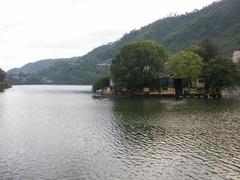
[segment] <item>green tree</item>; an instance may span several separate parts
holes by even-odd
[[[197,78],[201,73],[204,65],[203,60],[199,55],[189,51],[183,51],[176,55],[172,56],[167,64],[167,68],[168,72],[176,77],[183,78],[188,78],[190,79]]]
[[[0,82],[3,82],[5,79],[5,73],[1,68],[0,70]]]
[[[221,90],[227,88],[234,87],[234,86],[239,84],[240,76],[239,69],[236,64],[235,64],[229,59],[222,56],[218,56],[218,57],[209,61],[205,68],[204,73],[205,78],[207,87],[211,89],[217,89]]]
[[[99,78],[95,81],[95,82],[93,86],[93,91],[96,92],[98,90],[102,89],[106,87],[109,87],[110,83],[110,77],[108,76],[104,76]]]
[[[141,89],[144,87],[151,87],[155,81],[159,78],[159,74],[164,71],[164,64],[167,60],[167,55],[162,47],[152,41],[144,40],[145,41],[140,41],[129,44],[122,48],[120,52],[112,62],[111,68],[111,72],[115,83],[116,83],[117,88],[127,88],[133,90]]]
[[[206,39],[202,41],[197,45],[194,45],[189,48],[188,50],[193,52],[197,54],[201,57],[203,58],[204,62],[208,62],[212,59],[217,57],[216,56],[220,53],[218,48],[216,44],[215,44],[211,41],[212,40]]]

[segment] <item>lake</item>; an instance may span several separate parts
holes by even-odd
[[[93,99],[89,86],[16,86],[0,94],[0,179],[94,179],[98,180],[127,179],[144,179],[214,179],[218,180],[225,179],[240,179],[240,98],[210,100],[202,99],[195,99],[176,101],[172,99],[140,98]]]

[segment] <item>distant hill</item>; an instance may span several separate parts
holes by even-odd
[[[51,83],[58,84],[89,84],[93,83],[97,76],[107,73],[107,69],[102,66],[98,66],[99,63],[109,63],[112,58],[117,54],[122,47],[130,42],[134,41],[147,39],[152,40],[164,46],[167,50],[169,54],[174,54],[190,45],[198,42],[204,39],[209,39],[217,44],[225,55],[231,56],[233,51],[240,48],[240,35],[239,31],[240,27],[240,15],[239,11],[240,7],[240,0],[222,0],[211,4],[211,5],[200,10],[182,15],[161,19],[138,30],[134,30],[124,36],[119,40],[99,47],[81,57],[77,57],[73,60],[69,58],[57,63],[52,60],[52,64],[48,66],[40,66],[43,68],[35,68],[34,72],[39,71],[33,76],[38,77],[38,82],[35,79],[34,83],[38,83],[42,83],[41,79],[47,79],[51,81]],[[12,73],[11,69],[8,73]]]
[[[67,60],[65,59],[48,59],[44,60],[40,60],[32,63],[29,63],[25,65],[20,68],[14,68],[8,71],[9,74],[16,74],[14,75],[21,73],[27,74],[36,73],[40,71],[44,70],[50,67],[54,64],[58,62],[63,62]]]

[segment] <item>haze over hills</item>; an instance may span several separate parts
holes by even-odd
[[[11,75],[9,75],[12,82],[18,84],[39,84],[43,83],[60,84],[92,84],[96,78],[96,77],[108,72],[107,67],[99,66],[100,63],[110,63],[112,59],[122,47],[130,42],[134,41],[147,39],[152,40],[164,46],[170,55],[176,53],[192,44],[197,43],[204,39],[209,39],[216,43],[224,54],[230,57],[233,51],[240,48],[240,36],[239,32],[240,26],[240,15],[239,11],[240,7],[240,0],[223,0],[214,3],[198,11],[182,15],[161,19],[138,30],[134,30],[124,36],[119,40],[99,47],[81,57],[39,61],[35,63],[28,64],[19,69],[13,69],[7,72],[10,74],[17,74],[20,72],[29,73],[22,78],[14,79],[17,81],[12,81]]]

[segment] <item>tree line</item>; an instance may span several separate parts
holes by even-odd
[[[94,91],[100,89],[109,85],[109,79],[113,79],[117,90],[126,89],[134,91],[146,87],[157,88],[157,83],[161,75],[168,75],[174,78],[181,78],[188,82],[192,79],[202,76],[205,80],[205,87],[207,90],[214,89],[222,90],[226,88],[230,88],[239,84],[240,76],[239,65],[232,62],[231,58],[226,57],[222,54],[217,45],[212,43],[209,39],[206,39],[197,44],[192,45],[177,54],[173,55],[169,57],[164,47],[152,41],[144,40],[131,43],[123,47],[121,50],[112,61],[110,69],[112,70],[110,75],[98,78],[93,87]]]

